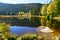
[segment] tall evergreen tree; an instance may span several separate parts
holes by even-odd
[[[47,4],[44,4],[41,9],[41,15],[45,17],[47,12]],[[46,25],[46,22],[45,18],[41,18],[41,25],[44,26]]]

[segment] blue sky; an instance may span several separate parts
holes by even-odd
[[[0,0],[0,2],[7,3],[15,4],[20,3],[48,3],[52,0]]]

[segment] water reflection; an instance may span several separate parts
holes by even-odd
[[[12,17],[10,18],[0,18],[0,21],[3,22],[8,23],[6,24],[11,24],[12,26],[16,25],[14,26],[31,26],[35,27],[39,25],[40,25],[40,20],[39,22],[40,18],[36,17],[30,17],[32,18],[26,17],[21,18],[23,17],[18,18],[16,17]]]

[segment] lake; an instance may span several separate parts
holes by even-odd
[[[23,26],[12,26],[10,27],[10,31],[12,34],[16,34],[17,36],[28,33],[36,33],[37,31],[36,32],[37,28],[33,27]]]
[[[17,18],[14,17],[10,18],[0,18],[0,22],[5,22],[6,24],[10,24],[11,25],[10,30],[11,33],[13,34],[20,35],[28,33],[36,33],[37,28],[36,27],[40,25],[39,20],[41,19],[34,17],[33,17],[29,19],[28,17],[24,18]]]
[[[5,22],[6,24],[10,24],[11,25],[10,30],[10,31],[12,34],[21,35],[27,33],[36,33],[37,27],[40,26],[41,26],[41,21],[39,17],[35,17],[27,18],[29,17],[22,18],[18,18],[12,17],[10,18],[0,18],[0,22]],[[60,22],[58,22],[54,20],[50,21],[50,20],[47,21],[50,22],[51,22],[52,25],[51,25],[48,23],[46,24],[48,24],[52,27],[50,28],[56,27],[55,30],[59,32],[60,32],[60,27],[59,29],[60,23]],[[55,26],[55,24],[56,24],[56,25]]]

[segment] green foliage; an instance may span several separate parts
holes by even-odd
[[[45,26],[47,26],[55,29],[55,30],[58,30],[58,32],[60,27],[59,26],[60,26],[60,22],[59,21],[60,19],[59,18],[60,18],[60,0],[55,0],[50,3],[48,6],[47,5],[44,5],[42,6],[41,13],[42,16],[46,17],[44,19],[41,19],[41,25],[44,25],[44,23],[46,23],[46,25]],[[57,22],[56,20],[58,20]],[[44,22],[44,21],[46,21]],[[58,17],[59,17],[59,18]]]
[[[17,38],[17,40],[38,40],[37,36],[35,35],[37,34],[26,34],[21,37]]]
[[[60,17],[60,0],[55,0],[49,4],[47,8],[47,14],[50,22],[50,27],[55,29],[56,31],[58,30],[58,31],[60,31],[59,29],[60,27],[59,26],[60,26],[60,22],[59,22],[55,20],[56,19],[59,20],[60,20],[54,17]],[[55,18],[55,19],[54,19]]]
[[[46,18],[47,14],[46,16],[47,12],[47,4],[44,4],[41,9],[41,16],[43,16],[45,17],[40,19],[42,20],[39,21],[41,21],[41,25],[44,26],[46,25]]]
[[[39,6],[34,7],[34,9],[32,8],[31,13],[32,15],[40,15],[41,14],[41,11],[40,11],[42,6],[42,4],[40,4]],[[39,7],[40,6],[40,7]]]
[[[52,14],[53,18],[55,16],[59,16],[60,14],[60,1],[59,0],[55,0],[51,3],[50,3],[47,9],[47,12],[48,14]]]
[[[11,34],[10,31],[10,25],[4,23],[0,23],[0,40],[7,40],[11,39],[12,40],[14,39],[15,40],[16,36]]]
[[[9,25],[8,25],[4,23],[0,23],[0,32],[3,32],[1,33],[9,31],[10,29],[9,30]]]
[[[26,13],[24,12],[18,12],[18,15],[24,15]]]
[[[44,4],[42,7],[41,11],[41,15],[44,16],[47,12],[47,4]]]

